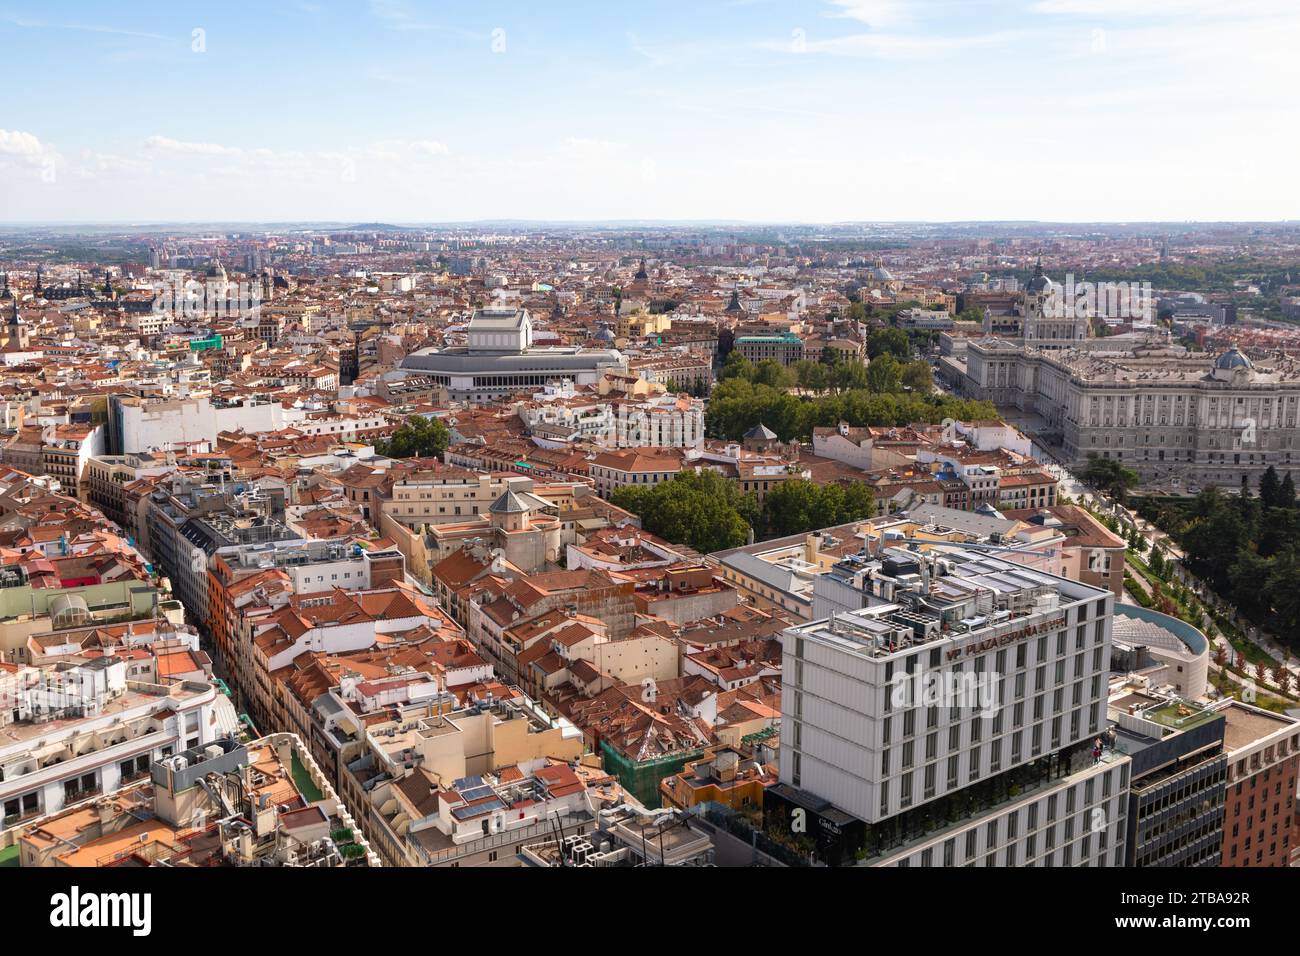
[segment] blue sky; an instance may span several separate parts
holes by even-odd
[[[5,94],[0,112],[0,220],[159,221],[307,219],[421,221],[503,218],[598,219],[652,218],[825,221],[995,219],[1091,220],[1300,218],[1294,169],[1300,145],[1300,2],[1279,0],[662,0],[651,3],[263,0],[259,2],[0,2]]]

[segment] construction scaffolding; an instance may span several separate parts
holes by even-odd
[[[681,771],[685,764],[702,756],[703,748],[697,748],[639,761],[633,761],[617,751],[606,741],[602,740],[600,745],[604,770],[617,778],[622,787],[648,808],[658,808],[661,803],[659,787],[660,781]]]

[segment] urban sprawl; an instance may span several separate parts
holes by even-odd
[[[1293,226],[590,227],[220,227],[169,232],[10,230],[0,235],[0,867],[1300,866],[1299,562],[1293,546],[1300,444],[1300,230]]]

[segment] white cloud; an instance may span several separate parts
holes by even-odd
[[[1294,0],[1236,0],[1226,3],[1221,0],[1038,0],[1029,7],[1034,13],[1099,17],[1128,17],[1132,18],[1206,15],[1227,19],[1234,19],[1295,12]]]
[[[854,21],[868,27],[866,32],[820,38],[802,27],[796,28],[789,39],[759,43],[761,49],[800,55],[807,53],[894,60],[939,58],[972,49],[1000,46],[1024,35],[1023,30],[1007,30],[978,33],[944,33],[932,25],[919,29],[917,21],[934,12],[932,0],[911,0],[907,4],[897,0],[826,0],[831,8],[824,15],[830,19]]]
[[[389,28],[400,31],[426,31],[432,29],[432,25],[419,19],[404,0],[370,0],[370,7],[372,14]]]
[[[136,157],[109,157],[105,154],[83,154],[82,173],[92,176],[115,166],[124,174],[146,169],[154,176],[164,176],[176,184],[191,183],[196,188],[214,187],[223,181],[237,180],[242,183],[275,184],[275,190],[310,187],[318,189],[328,184],[361,182],[366,180],[394,182],[430,174],[431,163],[451,154],[446,144],[430,139],[415,140],[393,139],[321,150],[279,150],[262,146],[234,146],[215,143],[186,141],[155,134],[144,141]]]
[[[1025,36],[1022,31],[1001,31],[992,33],[957,36],[944,36],[898,33],[862,33],[822,40],[806,39],[797,50],[788,42],[774,42],[763,44],[766,49],[800,55],[817,53],[840,56],[903,60],[937,58],[973,49],[988,48],[1009,45]]]
[[[621,161],[625,148],[623,144],[595,138],[570,137],[563,140],[559,147],[559,156],[562,161],[588,166],[600,166]]]
[[[709,218],[810,221],[929,218],[1276,218],[1300,216],[1286,163],[1300,150],[1300,60],[1292,52],[1300,2],[1180,0],[1024,0],[999,11],[987,0],[819,0],[804,20],[786,19],[772,9],[736,8],[733,29],[709,32],[689,23],[651,26],[609,19],[603,46],[543,63],[512,57],[488,62],[488,43],[466,44],[486,102],[500,81],[521,93],[489,117],[475,98],[432,103],[425,92],[441,65],[377,50],[364,92],[391,97],[391,132],[327,133],[318,118],[340,100],[325,93],[264,133],[163,121],[122,143],[130,118],[113,132],[39,127],[69,151],[52,189],[29,189],[57,151],[33,132],[0,131],[0,218],[65,218],[450,220],[472,218]],[[363,9],[363,26],[391,46],[438,33],[398,34],[435,18],[420,5],[391,0]],[[1255,148],[1234,151],[1187,149],[1215,129]],[[593,95],[571,99],[570,63],[588,69]],[[180,80],[160,93],[158,116],[175,115],[172,101],[192,95]],[[881,149],[881,130],[907,130],[907,148]],[[106,45],[106,39],[66,33],[49,39]],[[493,136],[501,122],[517,131],[503,142]],[[704,144],[700,149],[676,149],[668,141]],[[554,115],[573,123],[555,133]]]
[[[457,27],[449,26],[424,18],[425,11],[404,0],[370,0],[369,6],[372,15],[385,28],[399,32],[435,32],[439,34],[470,40],[484,40],[486,35]]]
[[[52,182],[57,178],[56,174],[66,165],[62,156],[53,145],[42,141],[36,135],[24,131],[0,129],[0,172],[12,173],[16,183],[20,178],[23,182],[36,175],[48,182]]]
[[[210,143],[181,141],[160,135],[155,135],[147,138],[145,142],[146,148],[176,153],[206,155],[222,155],[229,156],[241,154],[241,149]]]
[[[873,29],[879,29],[897,24],[908,19],[907,12],[898,0],[830,0],[831,5],[837,10],[827,16],[856,20]]]
[[[82,173],[92,175],[99,172],[118,174],[148,173],[152,168],[152,163],[145,159],[119,156],[115,154],[88,150],[83,150],[79,157]]]
[[[41,30],[62,30],[93,33],[156,40],[165,40],[170,38],[160,34],[149,32],[131,30],[113,26],[79,23],[57,23],[27,19],[20,17],[9,16],[2,18],[19,28]]]
[[[19,156],[29,158],[39,158],[47,154],[51,149],[45,145],[33,134],[21,131],[0,129],[0,154]]]
[[[446,144],[437,141],[429,140],[418,140],[410,144],[411,151],[420,154],[431,156],[446,155],[450,152]]]

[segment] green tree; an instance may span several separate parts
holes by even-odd
[[[1247,586],[1256,588],[1262,601],[1267,606],[1260,610],[1262,621],[1293,646],[1300,626],[1300,556],[1295,547],[1291,546],[1278,553],[1270,562],[1267,576],[1260,587],[1258,580]]]
[[[754,371],[753,364],[739,352],[733,350],[728,354],[725,362],[718,376],[718,380],[722,381],[739,378],[749,381],[753,381]]]
[[[642,525],[646,530],[650,530],[646,522],[646,516],[650,509],[650,499],[655,486],[643,485],[626,485],[614,491],[610,498],[611,502],[623,509],[642,518]]]
[[[1117,459],[1103,458],[1091,453],[1082,475],[1085,481],[1122,503],[1126,500],[1129,489],[1140,483],[1140,477],[1136,471],[1125,466]]]
[[[746,543],[751,529],[742,512],[754,515],[754,503],[741,494],[735,485],[716,472],[707,469],[697,472],[684,472],[653,487],[626,486],[617,490],[610,498],[614,504],[640,516],[644,529],[673,543],[684,544],[700,552],[708,552],[736,547]]]
[[[836,392],[844,392],[867,387],[867,369],[862,363],[845,357],[840,353],[836,352],[839,357],[828,366],[828,375],[829,383]]]
[[[1190,569],[1226,598],[1231,599],[1235,594],[1229,572],[1256,535],[1256,527],[1237,507],[1232,507],[1215,487],[1202,492],[1193,504],[1191,516],[1181,535],[1181,542]],[[1258,577],[1252,585],[1258,587]]]
[[[794,368],[795,377],[799,388],[809,392],[820,393],[828,389],[829,379],[827,366],[821,363],[805,359],[797,363]]]
[[[1259,482],[1259,496],[1261,504],[1265,507],[1277,507],[1280,503],[1280,481],[1274,465],[1269,465]]]
[[[912,391],[922,394],[929,394],[933,389],[933,374],[930,364],[923,360],[918,360],[907,363],[903,368],[900,378],[901,384]]]
[[[873,392],[880,393],[897,391],[899,387],[902,368],[898,360],[890,353],[886,352],[877,357],[872,359],[866,370],[867,388]]]
[[[794,384],[794,376],[790,371],[773,358],[760,361],[753,369],[752,382],[757,385],[764,385],[776,388],[787,388]]]
[[[978,402],[940,394],[924,395],[894,392],[873,393],[864,388],[856,388],[815,396],[798,397],[787,390],[754,384],[743,378],[735,377],[718,383],[711,394],[706,413],[706,429],[711,437],[736,441],[760,421],[770,428],[784,441],[809,438],[814,427],[833,427],[842,420],[852,426],[902,426],[913,423],[938,423],[945,419],[970,420],[996,417],[996,410],[989,402]],[[832,373],[838,367],[827,367]],[[855,367],[862,374],[862,366]]]
[[[1284,475],[1279,488],[1278,497],[1278,506],[1286,508],[1294,508],[1296,501],[1296,492],[1294,483],[1290,472]]]
[[[413,416],[393,432],[389,439],[375,443],[377,454],[392,458],[429,457],[441,457],[450,442],[450,433],[446,425],[439,419],[422,416]]]
[[[866,483],[854,481],[848,484],[845,488],[843,508],[845,517],[841,523],[866,519],[874,515],[876,510],[873,491]]]
[[[1162,550],[1160,548],[1158,543],[1153,542],[1150,550],[1148,562],[1150,568],[1153,574],[1162,579],[1166,577],[1165,563]]]
[[[903,330],[895,328],[883,328],[874,330],[869,334],[867,342],[867,353],[869,358],[873,360],[882,355],[888,353],[901,362],[910,360],[912,355],[911,343],[907,335]]]
[[[789,479],[776,485],[768,491],[764,504],[765,525],[768,533],[775,536],[797,534],[866,519],[874,514],[874,497],[869,487],[860,481],[845,485],[837,483],[820,485],[805,479]]]
[[[1292,543],[1300,540],[1300,513],[1294,509],[1282,508],[1273,508],[1268,510],[1266,518],[1261,518],[1257,532],[1253,536],[1257,552],[1262,556],[1270,557],[1282,551]]]
[[[819,503],[820,491],[817,485],[810,481],[800,479],[784,481],[769,489],[765,497],[764,510],[768,533],[777,536],[796,534],[814,527],[814,514]]]
[[[754,529],[756,536],[763,521],[763,513],[762,506],[755,492],[749,492],[742,495],[739,499],[736,506],[738,512],[748,527]]]

